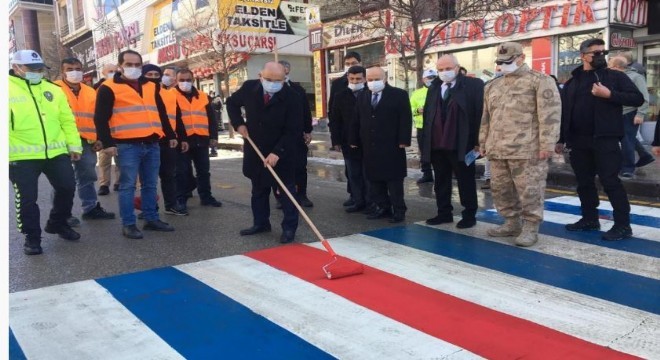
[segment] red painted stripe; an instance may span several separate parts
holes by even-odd
[[[539,359],[603,359],[636,358],[630,355],[577,338],[523,319],[508,315],[429,288],[389,273],[365,265],[365,274],[327,281],[320,267],[331,260],[326,252],[307,246],[297,244],[252,252],[245,255],[318,286],[383,315],[484,357],[492,359],[532,358]]]

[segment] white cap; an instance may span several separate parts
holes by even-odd
[[[40,55],[36,51],[30,50],[19,50],[13,54],[10,64],[24,65],[34,70],[40,69],[45,67],[50,68],[45,65]]]
[[[437,77],[438,75],[436,70],[432,69],[428,69],[424,71],[423,76],[424,78],[433,77]]]

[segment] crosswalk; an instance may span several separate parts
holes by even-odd
[[[568,233],[562,226],[579,219],[579,202],[571,196],[548,199],[539,244],[530,248],[513,247],[507,240],[487,237],[487,230],[503,220],[492,210],[481,211],[477,227],[460,231],[451,224],[430,227],[422,223],[382,229],[330,240],[337,252],[365,265],[365,274],[327,281],[320,267],[329,260],[320,243],[290,245],[233,256],[10,294],[10,358],[15,359],[356,359],[511,359],[515,358],[582,359],[639,358],[660,359],[660,209],[633,205],[634,238],[618,242],[603,242],[598,232]],[[602,226],[607,230],[612,207],[605,203],[601,204]]]

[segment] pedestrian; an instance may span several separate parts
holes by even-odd
[[[422,175],[421,179],[416,180],[418,184],[433,182],[433,176],[431,162],[421,160],[421,155],[423,152],[424,141],[423,114],[424,106],[429,87],[437,77],[437,71],[434,69],[426,69],[423,74],[423,86],[413,92],[410,98],[411,108],[413,115],[413,122],[416,129],[416,135],[418,144],[418,148],[420,156],[420,164]]]
[[[98,181],[99,187],[97,195],[104,196],[109,194],[110,185],[112,184],[112,161],[115,160],[115,183],[113,187],[113,191],[118,191],[119,171],[119,167],[117,163],[117,158],[109,156],[103,151],[98,151],[98,166],[100,175]],[[117,65],[108,63],[103,65],[102,72],[102,77],[93,87],[96,91],[102,83],[108,79],[112,79],[117,71]]]
[[[455,174],[461,203],[463,207],[462,218],[456,225],[457,228],[470,228],[476,225],[476,212],[478,208],[474,159],[468,164],[466,160],[466,154],[478,149],[478,138],[483,106],[484,84],[482,80],[465,76],[460,71],[460,65],[454,55],[443,55],[437,61],[438,79],[431,84],[425,101],[423,129],[424,134],[422,160],[431,162],[435,175],[434,189],[436,194],[437,216],[426,220],[427,224],[434,225],[453,222],[452,189],[452,175]]]
[[[645,149],[637,138],[638,131],[649,111],[649,95],[645,78],[634,69],[628,66],[627,61],[624,57],[620,56],[609,58],[608,65],[610,69],[624,72],[633,82],[644,98],[644,103],[639,107],[623,106],[623,117],[624,135],[621,141],[621,147],[623,158],[622,166],[620,176],[628,179],[632,178],[636,167],[643,167],[655,161],[654,156]],[[639,155],[639,160],[635,162],[635,155],[636,151]]]
[[[595,177],[597,174],[613,208],[614,226],[601,236],[605,240],[619,240],[633,236],[630,224],[630,206],[626,192],[618,176],[622,165],[622,155],[619,143],[624,136],[623,113],[623,106],[640,107],[644,102],[644,98],[631,80],[623,72],[607,69],[605,42],[600,39],[588,39],[580,44],[580,55],[583,65],[576,68],[562,90],[562,112],[561,135],[555,151],[561,154],[566,146],[570,149],[570,161],[576,177],[578,195],[580,199],[582,217],[577,223],[565,225],[568,231],[600,230],[600,226],[597,209],[599,204],[598,191],[595,185]]]
[[[18,230],[25,235],[24,253],[28,255],[42,254],[41,239],[40,210],[37,202],[39,177],[43,172],[54,189],[53,205],[44,232],[55,234],[66,240],[78,240],[81,236],[66,223],[71,214],[75,189],[75,178],[71,161],[79,161],[82,153],[81,139],[78,133],[74,116],[60,87],[43,78],[46,67],[40,55],[34,50],[19,50],[13,54],[9,74],[9,125],[9,177],[14,189]]]
[[[370,205],[366,177],[364,172],[363,155],[361,147],[355,148],[350,147],[349,141],[351,128],[357,113],[356,105],[358,96],[365,91],[366,77],[366,71],[364,67],[357,65],[349,68],[347,72],[348,84],[346,88],[335,95],[335,99],[333,103],[333,119],[329,126],[331,134],[331,143],[335,150],[342,152],[347,172],[347,180],[352,191],[352,198],[354,204],[346,207],[345,211],[349,213],[353,213],[365,210]]]
[[[344,70],[344,74],[340,77],[332,81],[328,103],[328,117],[329,123],[333,122],[334,101],[336,94],[347,88],[348,84],[348,70],[353,66],[357,66],[361,65],[361,57],[359,53],[350,50],[343,58]],[[347,181],[347,192],[349,193],[349,197],[343,204],[343,206],[347,207],[355,205],[355,201],[353,198],[351,187],[351,183]],[[348,174],[348,170],[345,166],[345,174]]]
[[[165,210],[165,214],[180,216],[186,216],[189,214],[186,208],[177,201],[177,168],[178,152],[184,153],[188,151],[188,141],[185,129],[177,103],[177,92],[172,88],[167,89],[161,86],[160,94],[166,109],[167,114],[170,125],[177,135],[179,145],[175,148],[170,147],[169,140],[165,138],[160,139],[159,143],[160,149],[160,160],[159,175]],[[144,77],[160,86],[163,73],[160,67],[152,64],[147,64],[142,67],[142,72]]]
[[[303,131],[297,143],[296,156],[296,173],[295,177],[297,200],[301,206],[309,208],[314,206],[307,196],[307,164],[308,146],[312,140],[312,129],[313,131],[311,112],[305,89],[298,83],[291,81],[289,76],[291,69],[291,65],[287,60],[282,60],[278,62],[284,67],[285,73],[285,85],[290,87],[298,95],[303,108]],[[286,194],[276,194],[280,196],[284,196]]]
[[[625,59],[628,67],[633,69],[645,79],[646,79],[647,71],[645,67],[637,61],[633,61],[632,53],[633,52],[629,50],[627,51],[623,51],[616,55],[619,56],[623,56]]]
[[[142,76],[142,56],[134,50],[125,50],[118,54],[118,63],[122,73],[116,73],[113,79],[105,81],[98,89],[94,120],[99,140],[103,143],[104,149],[109,155],[118,156],[120,169],[119,190],[119,204],[123,236],[132,239],[142,239],[143,235],[136,225],[136,217],[134,211],[134,200],[138,173],[141,181],[141,209],[146,222],[142,230],[161,231],[175,231],[172,226],[160,220],[157,208],[157,186],[160,163],[160,149],[159,142],[161,138],[167,138],[171,147],[177,147],[176,135],[170,125],[166,109],[160,94],[160,86]]]
[[[105,210],[98,201],[95,185],[97,178],[96,170],[97,152],[102,149],[102,144],[97,138],[93,117],[95,108],[96,96],[96,91],[91,87],[82,83],[83,76],[82,63],[78,58],[65,58],[61,63],[61,69],[62,79],[54,82],[62,89],[73,112],[80,137],[82,146],[82,152],[80,160],[73,162],[75,176],[78,192],[78,196],[81,202],[83,214],[82,218],[86,220],[105,219],[115,219],[115,214]],[[70,226],[80,221],[73,217],[68,220]]]
[[[284,86],[285,73],[283,66],[275,62],[267,62],[260,73],[260,80],[248,80],[228,98],[226,103],[229,118],[236,131],[245,138],[250,137],[266,158],[262,161],[252,147],[246,143],[244,147],[243,174],[252,181],[251,205],[253,216],[253,226],[239,232],[243,236],[271,231],[269,199],[272,184],[275,180],[265,166],[267,164],[273,168],[289,191],[295,196],[295,165],[297,142],[302,133],[303,117],[303,109],[297,94],[290,87]],[[298,224],[298,212],[288,197],[282,197],[283,213],[281,243],[293,242]],[[243,106],[245,113],[245,118],[240,114]]]
[[[210,174],[209,146],[216,146],[218,137],[217,124],[214,117],[214,112],[208,97],[204,92],[200,91],[193,85],[194,77],[192,71],[188,69],[182,69],[177,72],[176,77],[177,84],[175,89],[178,107],[187,136],[188,146],[188,152],[179,152],[177,164],[177,201],[183,208],[187,210],[187,189],[191,186],[188,182],[188,176],[194,163],[196,176],[197,190],[202,206],[221,207],[222,203],[213,197],[211,189]]]
[[[371,214],[366,219],[390,218],[390,223],[396,223],[404,221],[407,208],[404,199],[403,180],[407,175],[406,147],[410,146],[412,129],[412,114],[407,93],[403,90],[387,85],[386,73],[380,66],[368,68],[366,72],[368,91],[363,92],[358,96],[356,108],[357,113],[350,136],[350,147],[362,148],[365,173],[369,182],[370,194],[377,205],[377,209]]]
[[[552,77],[531,69],[525,62],[526,57],[521,44],[514,42],[506,42],[498,46],[496,61],[504,75],[488,83],[484,90],[484,105],[479,138],[481,154],[489,159],[491,168],[491,189],[495,206],[498,212],[506,220],[503,225],[488,230],[488,236],[499,237],[516,236],[514,243],[519,246],[531,246],[537,243],[539,226],[543,220],[544,206],[544,195],[548,170],[548,162],[559,136],[561,117],[561,101],[557,87]]]

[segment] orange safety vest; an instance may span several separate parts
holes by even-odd
[[[117,83],[112,79],[108,79],[101,85],[110,88],[114,95],[114,100],[113,113],[109,121],[109,125],[112,137],[116,139],[125,139],[144,138],[156,134],[162,138],[165,136],[160,119],[158,109],[156,103],[156,86],[153,82],[148,82],[141,84],[142,90],[142,98],[134,88],[127,84]]]
[[[173,131],[176,131],[176,115],[177,99],[176,94],[178,91],[174,88],[166,89],[161,87],[160,94],[162,98],[165,105],[169,121]]]
[[[209,120],[207,114],[206,107],[209,103],[209,99],[205,93],[198,91],[199,96],[197,98],[193,97],[191,102],[179,91],[177,89],[177,103],[181,111],[182,119],[184,125],[188,136],[194,135],[209,136]]]
[[[80,135],[84,140],[97,141],[97,135],[94,120],[94,115],[96,99],[96,92],[93,88],[81,83],[81,89],[77,97],[70,87],[62,80],[58,80],[53,82],[60,86],[65,94],[75,117],[77,128]]]

